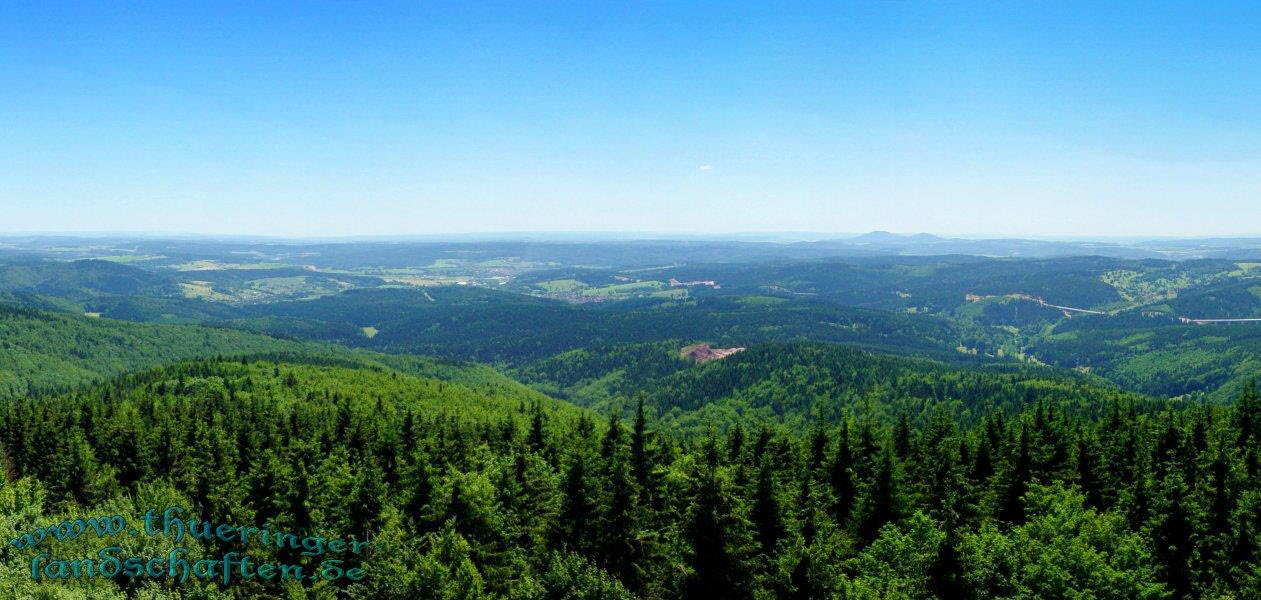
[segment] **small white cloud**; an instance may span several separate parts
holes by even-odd
[[[705,171],[709,171],[714,169],[714,166],[709,164],[699,165],[699,170]]]

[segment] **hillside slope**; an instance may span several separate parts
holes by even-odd
[[[234,321],[232,325],[288,335],[311,336],[324,331],[328,340],[382,351],[436,355],[480,362],[520,365],[579,348],[621,343],[640,343],[671,339],[705,339],[721,346],[740,346],[758,342],[804,339],[850,343],[880,350],[950,359],[964,359],[955,349],[962,343],[981,344],[983,340],[965,341],[976,333],[936,317],[906,315],[803,300],[768,305],[743,298],[711,298],[687,302],[620,303],[605,307],[579,306],[517,294],[454,286],[414,290],[355,290],[310,301],[278,303],[249,307],[251,318]],[[377,330],[371,339],[360,332],[362,326]]]
[[[777,421],[798,427],[817,421],[833,424],[848,416],[888,421],[904,413],[914,422],[940,410],[965,424],[997,409],[1012,414],[1039,402],[1076,413],[1091,414],[1116,400],[1145,404],[1143,397],[1118,390],[1102,379],[1046,367],[998,365],[964,367],[931,360],[878,354],[845,345],[808,342],[758,344],[724,358],[697,364],[678,355],[685,342],[675,340],[655,343],[618,345],[573,351],[531,364],[514,372],[518,377],[555,396],[603,410],[630,410],[634,399],[642,399],[669,424],[685,429],[724,428],[735,422]]]
[[[524,389],[522,385],[487,366],[419,356],[383,354],[346,348],[334,344],[283,339],[233,329],[204,326],[141,324],[37,310],[0,303],[0,397],[20,395],[39,389],[63,389],[116,376],[127,372],[193,358],[253,355],[293,356],[308,355],[331,357],[367,366],[387,367],[408,373],[485,387]]]

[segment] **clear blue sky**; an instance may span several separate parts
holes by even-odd
[[[0,8],[0,231],[138,231],[318,235],[567,230],[911,232],[1069,235],[1261,234],[1261,9],[1259,3],[824,3],[818,4],[525,2],[437,4],[420,2],[59,4],[7,1]]]

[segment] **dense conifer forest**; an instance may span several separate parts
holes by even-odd
[[[195,361],[144,371],[73,392],[31,396],[6,403],[0,416],[5,468],[0,507],[4,530],[19,532],[85,515],[141,514],[148,508],[182,505],[199,518],[218,523],[271,523],[274,528],[336,538],[370,539],[374,550],[353,563],[367,572],[362,581],[187,583],[125,578],[34,582],[26,575],[33,550],[4,547],[5,586],[23,597],[127,597],[626,598],[958,598],[1091,597],[1104,598],[1249,598],[1261,592],[1257,539],[1261,475],[1261,399],[1248,387],[1231,407],[1201,404],[1159,409],[1117,396],[1090,416],[1061,401],[1040,399],[1016,409],[995,407],[963,426],[949,409],[841,417],[801,430],[769,423],[681,432],[658,430],[655,406],[638,405],[629,418],[603,417],[520,390],[479,388],[328,358],[281,362],[260,358]],[[101,541],[86,537],[49,543],[53,559],[90,557]],[[118,541],[128,555],[163,556],[171,542],[161,537]],[[252,549],[257,558],[303,563],[300,553],[285,547]],[[228,544],[193,541],[191,556],[218,556]]]

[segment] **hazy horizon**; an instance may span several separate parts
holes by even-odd
[[[890,234],[906,238],[927,235],[946,240],[1016,240],[1073,242],[1130,243],[1167,241],[1228,240],[1261,240],[1261,234],[1185,235],[1022,235],[1003,233],[975,233],[947,234],[928,231],[892,231],[875,229],[862,232],[792,231],[733,231],[721,232],[607,230],[463,231],[441,233],[316,235],[254,234],[214,232],[146,231],[55,231],[0,231],[0,239],[32,237],[62,237],[76,239],[174,239],[310,241],[516,241],[683,241],[694,240],[742,242],[746,241],[782,242],[847,240],[873,234]]]

